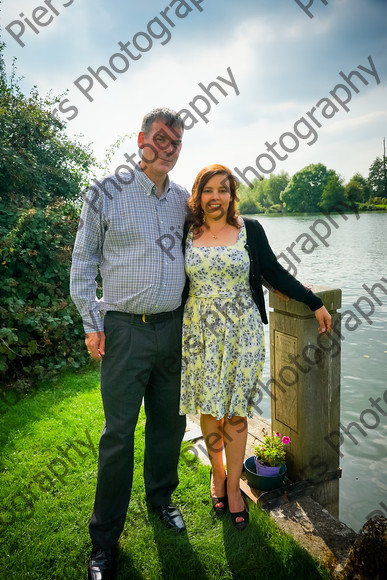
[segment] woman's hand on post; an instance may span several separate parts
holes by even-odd
[[[315,315],[319,323],[319,334],[323,334],[322,333],[326,334],[330,332],[331,326],[331,316],[324,305],[314,312]]]
[[[93,359],[100,361],[105,353],[105,335],[103,331],[98,332],[90,333],[86,334],[85,342],[88,352]]]

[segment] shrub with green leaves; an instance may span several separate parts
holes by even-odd
[[[2,287],[3,296],[0,307],[0,317],[2,325],[0,332],[0,369],[12,381],[19,377],[42,377],[67,365],[78,367],[87,360],[87,353],[81,344],[83,337],[82,325],[78,314],[69,296],[69,269],[72,246],[76,231],[78,219],[74,208],[70,209],[65,203],[58,200],[51,206],[22,210],[16,225],[2,241],[1,255]]]
[[[15,71],[8,79],[2,58],[3,47],[0,43],[0,271],[1,275],[0,320],[0,362],[1,384],[7,386],[18,381],[28,384],[67,365],[77,368],[87,360],[81,320],[69,296],[69,275],[72,248],[77,228],[80,205],[80,192],[88,179],[90,167],[96,162],[88,149],[69,139],[65,133],[65,124],[51,117],[51,110],[57,98],[41,99],[34,88],[30,96],[23,95],[15,79]]]

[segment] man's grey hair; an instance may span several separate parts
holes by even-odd
[[[184,123],[180,116],[173,110],[165,107],[161,107],[152,110],[144,116],[142,123],[141,130],[145,135],[148,135],[154,122],[157,121],[161,121],[170,128],[174,127],[178,127],[184,132]]]

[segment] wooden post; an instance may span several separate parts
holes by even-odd
[[[313,312],[303,304],[294,300],[285,301],[277,294],[270,292],[269,305],[273,310],[270,314],[271,404],[272,418],[272,430],[291,437],[287,457],[288,476],[292,481],[309,480],[315,481],[312,497],[330,512],[333,516],[338,517],[339,507],[339,452],[329,445],[325,439],[332,431],[339,432],[340,412],[340,382],[341,352],[340,335],[341,315],[336,310],[341,307],[341,289],[313,285],[312,290],[320,296],[332,317],[332,324],[335,329],[328,335],[318,335],[318,324]]]

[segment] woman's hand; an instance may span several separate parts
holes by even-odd
[[[319,334],[323,334],[322,333],[326,334],[330,332],[331,328],[331,316],[324,305],[314,312],[315,315],[319,323]]]

